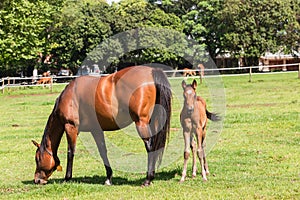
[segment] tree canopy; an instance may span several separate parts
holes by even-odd
[[[185,26],[185,33],[201,43],[202,42],[206,45],[206,49],[211,57],[214,58],[219,54],[229,53],[234,57],[244,57],[249,64],[253,64],[253,62],[258,62],[257,58],[267,51],[274,53],[283,48],[285,53],[290,53],[294,50],[299,51],[300,35],[299,17],[300,13],[299,10],[300,0],[276,0],[272,1],[266,0],[192,0],[184,0],[180,1],[174,0],[163,0],[159,1],[150,1],[157,4],[167,12],[174,13],[182,18],[182,22]]]
[[[219,13],[221,19],[226,24],[223,42],[223,46],[234,55],[238,57],[242,56],[248,58],[249,64],[253,64],[261,54],[267,51],[276,52],[282,48],[287,54],[299,44],[299,34],[300,29],[299,24],[296,20],[296,16],[293,10],[292,1],[288,0],[275,0],[271,1],[267,0],[254,0],[250,1],[230,0],[226,0],[224,8]]]
[[[53,21],[53,16],[56,10],[55,6],[49,1],[10,0],[12,1],[7,0],[2,3],[0,13],[0,66],[3,71],[13,72],[19,70],[27,65],[31,65],[38,56],[39,52],[50,52],[50,47],[48,41],[48,37],[51,25]]]

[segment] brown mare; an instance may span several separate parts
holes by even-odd
[[[144,181],[143,186],[149,185],[154,178],[156,164],[160,162],[169,133],[171,110],[171,92],[170,85],[165,75],[161,70],[143,66],[132,66],[105,77],[96,77],[84,76],[77,78],[67,86],[57,99],[53,110],[48,119],[44,132],[41,143],[33,142],[37,147],[36,156],[36,169],[34,179],[35,184],[46,184],[48,179],[53,172],[61,169],[60,162],[57,152],[63,133],[66,132],[68,144],[67,165],[65,180],[70,180],[72,177],[72,172],[73,160],[77,137],[80,131],[91,132],[95,140],[101,157],[104,163],[107,178],[105,184],[112,185],[112,170],[107,157],[107,151],[104,138],[103,131],[111,131],[123,128],[134,122],[138,133],[144,143],[148,156],[148,164],[146,180]]]
[[[185,142],[184,155],[184,163],[182,175],[180,182],[184,181],[186,177],[187,168],[187,164],[190,153],[190,147],[193,155],[193,166],[192,168],[193,172],[192,176],[195,177],[197,169],[196,164],[197,155],[200,161],[202,176],[204,181],[208,180],[207,179],[206,175],[209,174],[208,166],[204,150],[204,141],[206,134],[206,127],[208,119],[215,121],[219,121],[219,116],[213,113],[210,113],[206,108],[206,104],[205,100],[196,94],[197,83],[195,79],[191,85],[187,85],[185,81],[182,81],[183,94],[184,98],[184,104],[180,115],[180,119],[183,130],[184,142]],[[196,138],[196,143],[194,137],[194,133]]]

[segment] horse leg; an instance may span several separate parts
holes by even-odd
[[[77,137],[78,135],[78,129],[75,125],[67,123],[66,125],[65,123],[65,128],[68,144],[67,164],[67,169],[65,177],[66,182],[72,178],[72,174],[73,162],[75,150]]]
[[[203,153],[204,166],[206,174],[207,175],[210,173],[208,168],[208,164],[206,159],[205,150],[204,151],[205,147],[205,143],[204,140],[205,138],[202,139],[203,143],[202,145]]]
[[[204,158],[203,156],[204,152],[202,144],[203,140],[203,132],[202,128],[198,127],[196,131],[197,132],[196,137],[197,135],[197,153],[201,166],[201,171],[203,179],[203,181],[207,181],[206,173],[204,165]]]
[[[142,185],[143,186],[148,186],[150,185],[152,180],[154,179],[155,175],[155,166],[158,156],[158,152],[154,151],[149,151],[147,152],[148,156],[148,163],[146,179]]]
[[[195,178],[196,176],[197,169],[196,164],[197,159],[196,148],[196,143],[193,138],[192,136],[191,139],[191,147],[193,155],[193,162],[192,173],[192,177]]]
[[[203,151],[204,168],[205,166],[206,175],[210,174],[209,173],[208,164],[206,159],[205,148],[206,144],[205,140],[206,132],[206,125],[203,129],[203,130],[202,145],[201,143]]]
[[[184,130],[184,134],[183,132],[185,146],[184,151],[184,163],[183,167],[182,176],[180,180],[180,182],[184,182],[185,178],[186,178],[187,168],[188,159],[190,154],[190,148],[191,136],[190,132],[185,132]]]
[[[107,185],[112,185],[112,176],[113,172],[110,166],[110,164],[107,155],[107,150],[104,137],[104,134],[102,130],[98,131],[92,131],[92,134],[96,143],[98,150],[99,153],[103,161],[106,171],[106,180],[104,184]]]
[[[155,151],[151,151],[153,150],[153,145],[151,139],[152,134],[151,131],[149,124],[146,123],[142,120],[138,121],[140,122],[136,122],[136,127],[139,134],[143,141],[144,141],[145,147],[147,151],[148,157],[148,161],[147,174],[146,179],[142,185],[143,186],[149,186],[154,178],[155,174],[155,166],[159,153]]]

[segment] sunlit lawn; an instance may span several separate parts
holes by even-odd
[[[165,159],[173,161],[159,171],[151,187],[143,188],[139,187],[145,178],[145,171],[141,170],[137,173],[115,167],[112,187],[104,186],[105,176],[104,168],[98,157],[89,153],[83,139],[79,139],[74,162],[73,181],[67,183],[63,182],[66,164],[67,145],[64,137],[59,148],[59,155],[64,172],[56,172],[52,175],[48,184],[43,186],[33,184],[33,177],[35,168],[34,155],[36,150],[30,141],[34,139],[40,141],[48,117],[52,109],[56,98],[65,86],[55,86],[52,94],[47,88],[28,88],[13,89],[0,96],[0,199],[165,199],[300,199],[300,81],[297,77],[297,73],[279,73],[277,74],[261,74],[253,75],[251,84],[246,76],[222,77],[226,94],[226,113],[223,130],[212,150],[208,152],[208,160],[211,173],[206,183],[202,182],[201,175],[191,180],[191,165],[189,165],[189,176],[184,184],[179,184],[183,161],[181,149],[183,145],[179,121],[179,114],[181,106],[180,93],[175,93],[173,104],[172,128],[171,137],[178,145],[178,152]],[[129,137],[120,132],[106,133],[108,141],[123,147],[130,152],[140,152],[137,161],[146,167],[146,156],[142,141],[137,137]],[[198,93],[203,95],[209,103],[209,108],[213,109],[208,89],[204,82],[198,89]],[[180,90],[181,79],[171,80],[173,88]],[[126,157],[119,157],[114,154],[111,159],[123,162]],[[136,134],[135,129],[129,129],[132,135]],[[145,163],[141,162],[144,157]]]

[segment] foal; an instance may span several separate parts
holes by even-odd
[[[187,85],[183,79],[182,84],[184,100],[184,105],[180,115],[181,127],[182,125],[185,145],[184,152],[184,163],[182,175],[180,182],[182,182],[185,180],[187,168],[187,164],[190,153],[190,147],[193,155],[193,165],[192,169],[193,171],[192,176],[195,177],[197,169],[196,166],[196,160],[198,155],[201,165],[201,169],[203,181],[207,181],[207,177],[205,176],[209,174],[208,166],[205,155],[204,148],[204,142],[206,131],[207,119],[214,121],[220,120],[219,116],[213,113],[210,113],[206,108],[206,103],[204,99],[196,95],[196,91],[197,83],[195,79],[191,85]],[[195,142],[194,137],[195,133],[197,143]]]

